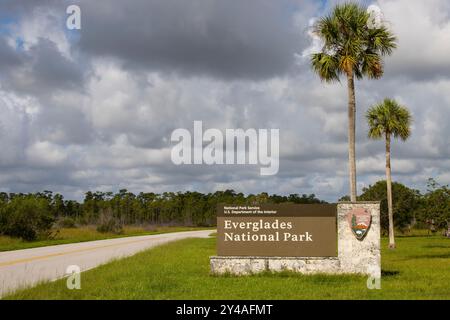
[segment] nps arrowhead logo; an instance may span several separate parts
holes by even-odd
[[[371,214],[365,209],[361,208],[357,208],[352,210],[347,214],[347,218],[351,229],[353,233],[358,240],[362,241],[366,235],[370,227],[371,223]]]

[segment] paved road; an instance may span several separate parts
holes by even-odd
[[[208,230],[201,231],[192,231],[143,236],[129,237],[52,246],[5,252],[0,252],[0,298],[8,293],[18,289],[31,286],[43,281],[56,280],[66,275],[66,270],[69,265],[78,265],[82,272],[105,263],[111,260],[133,255],[140,251],[173,241],[188,238],[197,237],[206,238],[214,231]]]

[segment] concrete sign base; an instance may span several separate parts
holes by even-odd
[[[264,257],[260,256],[256,257],[248,256],[243,257],[229,256],[214,256],[210,258],[211,270],[213,274],[227,274],[245,275],[267,271],[275,272],[292,271],[307,274],[359,274],[368,275],[378,279],[381,277],[380,232],[380,202],[342,202],[337,205],[338,257]]]

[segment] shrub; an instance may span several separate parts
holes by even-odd
[[[16,197],[3,206],[1,216],[1,232],[6,235],[14,237],[18,237],[28,241],[36,240],[38,238],[49,238],[51,235],[51,229],[54,222],[55,221],[50,212],[49,202],[45,199],[29,195],[28,196]]]
[[[61,219],[57,223],[60,228],[74,228],[76,227],[76,223],[74,219],[69,217],[65,217]]]
[[[99,221],[97,227],[97,231],[103,233],[109,233],[122,234],[123,232],[123,226],[119,219],[118,219],[114,217],[110,208],[106,209],[102,209],[100,213]]]

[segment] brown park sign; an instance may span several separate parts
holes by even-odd
[[[255,206],[219,205],[217,211],[217,225],[218,235],[217,250],[219,256],[248,256],[271,257],[337,257],[336,204],[330,204],[268,204]]]

